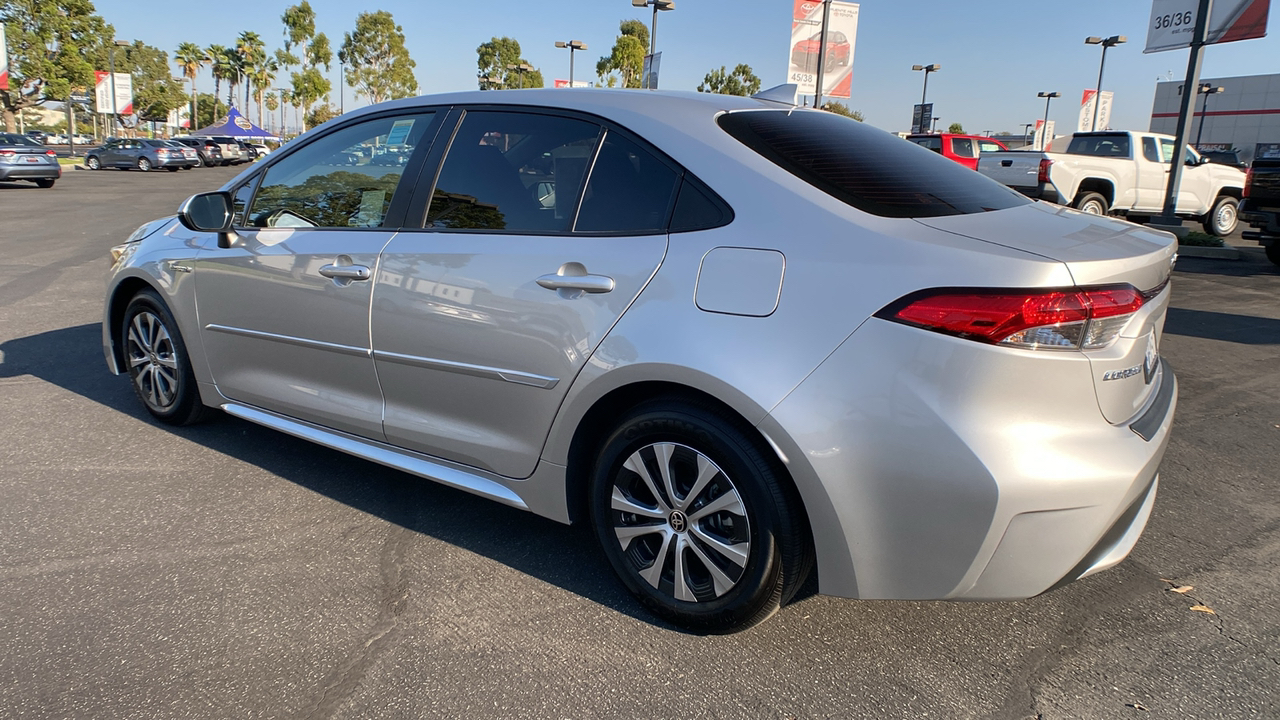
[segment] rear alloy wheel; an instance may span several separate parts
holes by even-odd
[[[677,625],[699,632],[736,632],[767,619],[795,593],[812,565],[812,554],[800,502],[754,441],[719,411],[681,400],[656,400],[641,405],[625,419],[606,442],[593,471],[591,500],[593,525],[608,560],[624,584],[652,612]]]
[[[124,358],[135,392],[152,416],[164,423],[172,425],[192,424],[206,417],[209,411],[200,401],[198,389],[187,351],[174,318],[159,296],[153,290],[143,290],[132,299],[126,309],[120,331]]]
[[[35,181],[37,186],[45,189],[54,187],[55,179],[39,179]]]
[[[137,167],[140,171],[145,172],[149,172],[152,167],[151,162],[145,157],[140,157],[137,162]]]
[[[85,166],[91,170],[101,170],[101,165],[98,157],[94,156],[90,156],[86,158],[85,162]]]
[[[1238,212],[1239,200],[1229,196],[1223,196],[1218,198],[1210,212],[1205,217],[1203,223],[1205,231],[1209,234],[1220,237],[1230,236],[1236,229],[1238,222]]]
[[[1074,206],[1077,210],[1086,214],[1099,215],[1106,215],[1109,209],[1109,205],[1105,197],[1100,194],[1091,192],[1087,192],[1080,195]]]

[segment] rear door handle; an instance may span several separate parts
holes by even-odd
[[[572,292],[577,291],[594,294],[611,292],[615,287],[615,282],[612,277],[589,274],[586,269],[581,263],[569,262],[562,265],[556,273],[540,276],[536,281],[539,286],[551,290]]]
[[[343,279],[351,281],[363,281],[371,279],[371,271],[369,267],[358,265],[342,265],[330,264],[322,267],[318,270],[319,274],[325,277],[335,279]]]

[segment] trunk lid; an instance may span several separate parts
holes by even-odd
[[[1175,236],[1127,222],[1090,215],[1044,203],[1035,203],[998,212],[918,219],[923,225],[979,240],[1040,255],[1064,263],[1079,287],[1129,283],[1147,297],[1143,306],[1127,323],[1116,341],[1104,349],[1082,351],[1091,362],[1099,407],[1104,417],[1114,425],[1130,421],[1144,407],[1159,386],[1163,375],[1159,366],[1159,350],[1170,294],[1168,283],[1177,249]]]

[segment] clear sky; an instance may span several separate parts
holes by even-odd
[[[1082,91],[1096,85],[1100,50],[1082,43],[1087,35],[1128,35],[1129,43],[1109,50],[1103,87],[1116,93],[1111,126],[1122,129],[1147,129],[1157,79],[1185,77],[1188,50],[1142,55],[1151,8],[1150,0],[1078,0],[1056,3],[1016,0],[969,2],[867,0],[861,6],[850,107],[864,112],[867,122],[888,130],[908,129],[912,105],[920,100],[921,74],[910,69],[913,64],[941,63],[942,70],[929,78],[929,98],[942,125],[960,121],[968,132],[1021,131],[1021,125],[1043,116],[1044,104],[1037,91],[1062,92],[1051,113],[1060,129],[1074,126]],[[389,10],[404,29],[422,93],[476,89],[476,46],[496,35],[518,39],[527,60],[542,70],[546,79],[568,78],[568,51],[554,48],[554,41],[581,40],[591,47],[576,54],[576,79],[594,80],[594,63],[611,49],[621,19],[650,19],[650,13],[632,7],[629,0],[483,0],[384,0],[378,3],[312,0],[319,30],[328,34],[335,50],[360,11]],[[662,88],[693,90],[710,69],[747,62],[768,88],[785,81],[790,46],[791,0],[676,0],[676,10],[659,14],[657,46],[662,53]],[[273,50],[283,43],[283,27],[279,19],[289,0],[263,0],[187,10],[172,5],[162,14],[137,11],[137,0],[97,0],[97,11],[115,26],[118,39],[141,40],[171,53],[180,41],[231,45],[241,30],[256,30]],[[1271,14],[1268,37],[1207,48],[1204,77],[1280,73],[1280,3]],[[198,81],[201,92],[213,91],[207,68]],[[347,89],[346,108],[360,104]],[[337,82],[336,59],[331,77]]]

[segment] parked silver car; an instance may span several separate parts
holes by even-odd
[[[26,135],[14,133],[0,133],[0,181],[23,180],[34,182],[41,188],[52,188],[61,175],[61,168],[54,151],[45,147],[38,141]]]
[[[356,110],[280,149],[215,192],[193,196],[174,217],[147,223],[116,249],[104,307],[103,346],[111,371],[128,374],[142,403],[160,421],[180,425],[202,419],[210,408],[560,521],[591,523],[611,567],[642,603],[669,621],[704,631],[730,631],[761,621],[792,597],[816,563],[819,592],[843,597],[889,599],[1023,599],[1115,565],[1131,550],[1150,515],[1177,397],[1174,373],[1158,358],[1175,246],[1170,234],[1029,200],[932,152],[847,118],[756,99],[662,92],[532,90],[412,98]],[[358,147],[395,147],[405,164],[349,165]]]
[[[85,165],[92,170],[111,168],[124,169],[135,168],[144,172],[160,168],[175,172],[184,168],[189,169],[197,163],[197,159],[187,154],[184,147],[171,145],[168,140],[140,138],[111,138],[101,146],[86,152]]]

